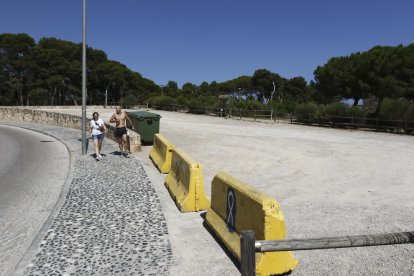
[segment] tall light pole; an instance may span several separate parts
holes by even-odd
[[[111,80],[109,80],[105,90],[105,106],[103,107],[107,108],[107,99],[109,86],[111,85]],[[106,80],[107,80],[109,76],[108,74],[104,74],[105,81]]]
[[[82,53],[82,155],[86,155],[87,151],[86,144],[86,0],[83,0],[83,26]]]

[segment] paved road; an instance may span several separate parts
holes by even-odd
[[[26,251],[46,220],[55,205],[63,185],[68,177],[70,157],[66,147],[54,138],[37,132],[10,126],[0,125],[0,253],[0,275],[9,275]]]

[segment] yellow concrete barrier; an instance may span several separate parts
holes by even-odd
[[[180,211],[183,212],[189,212],[205,210],[210,206],[210,202],[205,195],[204,190],[204,182],[201,165],[192,160],[190,156],[180,149],[175,148],[172,155],[171,168],[165,180],[165,185]]]
[[[154,141],[152,149],[150,153],[150,157],[161,173],[168,173],[171,167],[171,160],[172,154],[174,147],[165,137],[160,134],[155,134],[154,137]]]
[[[255,230],[257,240],[282,240],[286,238],[286,233],[284,217],[280,207],[276,200],[271,198],[242,182],[225,173],[219,173],[214,178],[212,182],[211,199],[211,207],[207,210],[206,222],[220,238],[231,252],[240,260],[240,234],[242,230]],[[295,269],[298,263],[291,252],[272,252],[256,253],[256,271],[257,275],[266,275],[281,274]]]

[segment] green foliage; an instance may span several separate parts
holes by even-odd
[[[414,106],[412,103],[406,112],[405,112],[404,116],[404,120],[411,122],[414,122]]]
[[[201,114],[205,113],[207,111],[208,113],[208,110],[213,111],[217,109],[219,103],[217,97],[205,96],[197,96],[199,97],[192,98],[189,102],[188,108],[190,113]]]
[[[296,108],[297,102],[292,99],[288,99],[286,100],[282,103],[282,107],[281,111],[283,112],[287,112],[290,113],[294,112],[295,108]]]
[[[28,98],[32,99],[31,100],[30,105],[47,105],[48,91],[47,89],[41,88],[36,88],[34,89],[29,91],[28,94]]]
[[[138,101],[138,97],[132,94],[128,94],[127,96],[123,97],[122,97],[120,102],[122,106],[128,106],[140,103]]]
[[[179,95],[177,99],[179,105],[183,107],[186,107],[187,108],[190,104],[189,100],[184,96],[183,95]]]
[[[407,117],[410,112],[410,106],[409,102],[403,99],[384,99],[381,110],[381,113],[379,117],[382,120],[401,120]]]
[[[251,80],[252,85],[259,93],[257,94],[259,101],[264,102],[270,99],[272,91],[275,89],[275,93],[277,94],[273,96],[281,95],[279,100],[282,100],[282,96],[281,92],[283,91],[283,78],[279,74],[273,73],[265,69],[260,69],[255,71]],[[274,82],[275,86],[272,86]]]
[[[303,77],[283,78],[278,74],[265,69],[258,69],[250,76],[241,76],[221,83],[215,82],[203,82],[199,85],[188,82],[179,89],[177,83],[171,79],[165,86],[160,86],[119,62],[108,59],[104,51],[87,47],[87,74],[88,104],[103,104],[107,94],[108,102],[120,102],[124,104],[149,102],[155,105],[165,107],[178,104],[195,112],[206,109],[213,109],[219,106],[218,96],[223,94],[230,97],[225,107],[254,110],[268,110],[272,109],[276,112],[295,112],[301,117],[323,115],[365,117],[367,112],[355,106],[359,99],[364,99],[364,103],[374,99],[369,111],[382,119],[394,119],[411,118],[413,111],[407,101],[414,101],[414,43],[406,46],[387,47],[377,46],[365,52],[359,52],[346,56],[330,58],[326,64],[314,70],[315,80],[308,84]],[[55,38],[41,38],[37,43],[28,34],[13,34],[5,33],[0,36],[0,105],[53,105],[78,104],[81,100],[81,92],[82,74],[81,70],[82,52],[82,45]],[[342,98],[353,99],[355,107],[346,106],[337,102]],[[312,100],[325,107],[318,107]]]
[[[314,95],[314,99],[321,103],[328,103],[337,98],[353,98],[355,106],[359,99],[363,99],[372,95],[379,99],[375,113],[378,117],[381,113],[382,103],[385,98],[394,98],[405,97],[412,100],[414,93],[414,45],[412,44],[405,47],[401,45],[394,47],[390,47],[376,46],[366,52],[352,54],[349,56],[331,58],[324,66],[318,66],[314,73],[315,77],[315,87],[318,91]]]
[[[150,101],[151,105],[162,108],[169,107],[176,105],[178,105],[178,101],[175,99],[169,96],[163,95],[164,96],[160,96],[150,99]]]
[[[277,112],[287,113],[291,113],[294,112],[298,103],[293,99],[289,97],[286,98],[282,101],[284,102],[276,102],[274,101],[269,103],[267,109],[272,109]]]
[[[188,82],[189,83],[185,83],[182,87],[182,90],[183,94],[188,95],[195,94],[196,90],[197,90],[197,86],[193,84]]]
[[[0,81],[0,105],[46,104],[53,105],[77,104],[80,100],[81,94],[82,72],[81,73],[82,45],[54,38],[41,38],[37,44],[28,34],[0,34]],[[103,104],[106,90],[109,102],[116,102],[123,101],[131,94],[131,99],[145,100],[145,95],[159,88],[152,81],[144,78],[138,73],[132,71],[119,62],[108,60],[105,52],[87,46],[87,74],[88,104]],[[46,96],[38,100],[40,91]]]
[[[300,121],[306,121],[313,117],[318,115],[319,111],[319,110],[318,106],[314,103],[311,102],[311,103],[300,104],[296,106],[295,112],[296,118]]]
[[[260,101],[254,100],[247,100],[245,103],[245,105],[246,109],[251,110],[261,110],[265,109],[266,106],[259,102]]]
[[[332,116],[339,116],[344,117],[348,115],[347,113],[348,107],[343,103],[337,102],[339,103],[334,103],[324,106],[326,107],[322,110],[321,115]]]
[[[337,103],[328,104],[328,105],[319,107],[319,114],[322,116],[343,117],[354,117],[365,118],[366,116],[366,111],[360,107],[347,105],[341,102],[337,102]]]
[[[0,35],[0,78],[2,89],[2,95],[0,104],[15,104],[22,105],[27,102],[26,96],[33,81],[33,63],[30,57],[31,57],[35,44],[34,40],[26,34],[12,34],[6,33]]]
[[[359,118],[363,118],[367,117],[367,113],[363,108],[356,106],[351,106],[353,107],[348,107],[348,116],[358,117]]]
[[[302,77],[295,77],[288,80],[286,80],[284,86],[283,92],[284,92],[283,98],[283,102],[284,102],[288,99],[292,102],[298,102],[303,103],[309,101],[310,97],[310,95],[308,87],[306,80]]]

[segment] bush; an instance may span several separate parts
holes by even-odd
[[[286,100],[282,103],[281,104],[281,111],[284,112],[290,113],[294,112],[295,108],[296,108],[297,104],[294,100]]]
[[[207,112],[215,112],[217,109],[219,103],[217,98],[216,97],[208,96],[199,96],[191,99],[189,103],[189,111],[190,113],[199,114],[203,114]]]
[[[296,119],[301,122],[308,122],[314,117],[318,115],[319,111],[318,106],[314,103],[308,103],[304,104],[301,104],[297,105],[295,111]]]
[[[178,104],[182,107],[184,108],[188,108],[190,104],[189,100],[187,99],[182,95],[180,95],[177,100],[178,100]]]
[[[154,106],[156,107],[165,108],[170,108],[173,106],[174,106],[178,105],[178,101],[175,99],[169,96],[156,96],[158,97],[151,98],[149,102]]]
[[[136,95],[129,94],[126,96],[122,97],[120,102],[122,106],[124,106],[136,104],[138,103],[138,97],[134,96]]]
[[[403,120],[405,116],[405,114],[409,111],[410,105],[406,100],[402,99],[384,99],[379,117],[379,119],[384,120]]]
[[[365,110],[360,107],[354,106],[349,106],[343,103],[339,102],[338,103],[334,103],[326,105],[324,108],[321,108],[321,114],[322,116],[343,117],[356,117],[365,118],[367,115]]]
[[[412,105],[410,105],[410,106],[406,112],[405,112],[404,116],[404,120],[411,122],[414,122],[414,106]]]
[[[28,96],[30,99],[30,105],[47,105],[48,90],[47,90],[43,88],[35,88],[37,89],[30,90],[28,94]]]
[[[361,118],[366,118],[367,116],[367,111],[360,107],[354,106],[350,107],[348,107],[348,116],[351,116]]]
[[[256,100],[247,100],[245,103],[246,109],[251,110],[261,110],[265,109],[265,106],[263,104]]]
[[[323,115],[329,116],[340,117],[344,117],[348,115],[347,112],[347,108],[348,108],[344,103],[338,102],[339,103],[334,103],[326,105],[322,112]]]

